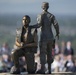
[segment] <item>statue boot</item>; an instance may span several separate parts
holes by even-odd
[[[13,66],[10,71],[11,74],[20,74],[20,68],[15,68],[17,67]]]

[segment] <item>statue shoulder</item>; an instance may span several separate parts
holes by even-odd
[[[16,31],[16,38],[19,40],[17,41],[21,41],[21,40],[22,28],[17,28]]]
[[[53,14],[48,12],[47,16],[52,19],[53,17],[54,19],[54,15]]]
[[[38,14],[37,17],[37,18],[41,18],[42,16],[42,14]]]
[[[38,14],[37,17],[37,22],[40,23],[41,23],[42,18],[42,14]]]
[[[16,34],[21,34],[22,32],[22,28],[17,28],[16,30]]]

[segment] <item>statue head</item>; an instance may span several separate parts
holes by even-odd
[[[23,25],[25,26],[29,26],[29,24],[31,21],[30,17],[27,15],[25,15],[22,20]]]
[[[47,2],[43,2],[42,5],[42,9],[45,11],[47,11],[49,7],[49,3]]]

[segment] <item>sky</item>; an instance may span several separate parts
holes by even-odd
[[[11,13],[39,13],[43,10],[41,8],[42,2],[49,2],[49,7],[50,5],[49,9],[49,13],[50,12],[58,14],[76,14],[76,0],[0,0],[0,14]]]

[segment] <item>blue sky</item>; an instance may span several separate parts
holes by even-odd
[[[46,2],[45,1],[49,2],[50,8],[49,7],[49,12],[60,14],[76,14],[76,0],[0,0],[0,11],[1,15],[3,12],[3,14],[8,13],[39,13],[43,10],[41,8],[42,2]]]

